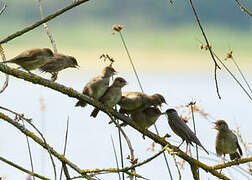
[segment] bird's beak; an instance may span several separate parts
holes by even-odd
[[[214,127],[211,128],[214,129],[218,130],[219,128],[219,126],[214,122],[211,123],[215,124]]]
[[[164,112],[162,113],[160,114],[162,115],[166,115],[168,113]]]
[[[73,67],[79,69],[80,66],[78,65],[76,65]]]

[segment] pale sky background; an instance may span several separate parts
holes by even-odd
[[[162,93],[166,99],[168,106],[163,106],[162,111],[180,105],[184,105],[192,101],[197,101],[202,109],[211,115],[214,119],[207,120],[196,114],[197,134],[203,145],[211,152],[216,152],[214,147],[216,132],[209,121],[220,119],[226,120],[232,130],[239,126],[243,137],[246,142],[252,142],[250,110],[251,102],[245,94],[223,68],[218,74],[219,87],[222,99],[218,99],[216,92],[214,80],[214,65],[208,53],[199,49],[199,44],[203,39],[187,4],[176,1],[173,7],[166,1],[157,2],[147,1],[142,8],[141,1],[125,3],[112,1],[105,2],[91,1],[77,8],[72,10],[50,22],[49,27],[54,36],[59,52],[75,56],[81,66],[79,70],[69,69],[62,71],[59,75],[57,82],[71,87],[80,92],[88,80],[99,73],[105,65],[98,57],[103,53],[108,53],[115,58],[114,68],[119,72],[118,76],[124,77],[129,83],[122,91],[140,91],[129,61],[118,34],[112,35],[112,24],[123,24],[125,28],[123,33],[130,52],[139,74],[140,79],[147,94]],[[70,118],[69,140],[66,157],[83,169],[116,167],[110,136],[112,135],[119,156],[119,146],[117,130],[114,126],[108,124],[109,118],[103,113],[99,113],[98,118],[94,119],[89,117],[93,108],[89,106],[85,108],[75,108],[76,99],[72,99],[53,90],[10,77],[9,85],[5,92],[0,95],[1,105],[32,118],[35,125],[41,130],[43,122],[46,128],[45,135],[49,144],[60,153],[64,152],[63,147],[67,116]],[[229,19],[224,7],[210,8],[212,13],[208,15],[201,11],[202,21],[212,45],[220,57],[224,58],[227,51],[231,49],[234,51],[234,56],[250,83],[252,78],[251,67],[251,21],[233,4],[224,6],[232,8],[233,16],[237,18]],[[23,2],[15,0],[9,0],[7,10],[0,18],[0,39],[38,20],[39,14],[36,2]],[[25,136],[16,129],[4,121],[0,121],[0,155],[30,170],[30,165]],[[42,27],[40,27],[3,45],[7,59],[12,57],[26,49],[34,47],[52,47]],[[130,139],[139,162],[145,160],[161,149],[157,144],[155,152],[145,151],[153,142],[147,138],[143,140],[142,135],[130,127],[126,127],[125,131]],[[163,180],[170,179],[162,155],[156,159],[136,170],[138,173],[151,180]],[[42,158],[41,148],[30,139],[31,144],[35,171],[53,179],[53,170],[48,156]],[[0,161],[0,176],[6,177],[7,180],[18,179],[25,179],[28,175]],[[168,133],[173,136],[168,140],[175,145],[179,145],[181,141],[171,130],[165,117],[160,117],[156,124],[162,136]],[[224,174],[234,179],[252,179],[247,172],[248,164],[241,166],[224,170]],[[72,1],[44,1],[45,16]],[[221,160],[212,154],[207,156],[204,151],[200,151],[200,160],[212,166]],[[182,179],[193,179],[187,162],[182,170],[181,168]],[[178,179],[178,174],[171,156],[167,155],[174,179]],[[105,180],[118,179],[117,173],[110,175],[102,175],[97,177]],[[200,171],[201,179],[215,179],[211,174]],[[129,152],[123,139],[124,155],[124,160],[128,166],[130,164],[126,158]],[[225,62],[239,78],[237,71],[231,61]],[[40,110],[40,98],[43,98],[46,109],[43,114]],[[35,71],[33,72],[44,77],[50,78],[49,74],[43,74]],[[195,1],[201,9],[206,8],[201,2]],[[56,159],[57,170],[59,176],[60,164]],[[4,81],[4,75],[2,74],[0,80],[1,85]],[[212,18],[215,11],[219,17]],[[44,160],[44,170],[40,167]],[[188,124],[192,129],[192,120]],[[149,129],[154,133],[154,126]],[[185,145],[180,148],[185,151]],[[77,174],[70,171],[73,176]],[[245,175],[240,175],[241,170]],[[182,161],[178,157],[176,161]]]

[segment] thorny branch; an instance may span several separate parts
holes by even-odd
[[[156,142],[157,143],[164,147],[164,146],[168,145],[171,150],[172,148],[175,153],[176,151],[176,155],[188,162],[190,165],[195,164],[202,169],[221,179],[229,179],[229,178],[220,173],[203,163],[189,156],[185,153],[181,151],[175,146],[172,145],[168,142],[159,136],[147,130],[145,130],[139,127],[127,117],[117,112],[112,109],[108,110],[99,102],[94,100],[87,96],[80,93],[73,89],[52,81],[43,78],[36,75],[32,75],[22,71],[16,69],[12,69],[7,66],[3,64],[0,64],[0,71],[11,75],[24,80],[50,88],[69,96],[77,99],[82,100],[104,112],[107,114],[111,113],[110,114],[128,124],[135,129]],[[16,122],[12,122],[10,118],[1,113],[0,114],[0,118],[6,120],[21,130],[23,133],[28,134],[29,137],[34,138],[35,141],[45,148],[47,147],[43,141],[37,137],[32,134],[17,123]],[[80,169],[75,165],[60,155],[49,146],[52,154],[56,157],[62,161],[67,163],[70,167],[74,169],[80,173]]]

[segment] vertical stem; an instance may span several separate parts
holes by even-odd
[[[194,103],[192,101],[190,104],[192,115],[193,124],[194,130],[195,136],[196,134],[196,128],[194,114],[193,107]],[[196,156],[197,160],[199,160],[198,151],[198,146],[196,143]],[[198,176],[199,174],[199,168],[198,170]]]
[[[132,59],[129,52],[124,39],[122,34],[121,31],[118,31],[120,35],[122,42],[127,54],[129,59],[135,75],[137,79],[139,85],[142,92],[144,92],[143,88],[138,75]],[[163,152],[164,157],[166,164],[169,174],[171,180],[173,180],[170,168],[168,162],[165,152]],[[157,134],[159,135],[158,130],[155,124],[154,125],[155,129]]]

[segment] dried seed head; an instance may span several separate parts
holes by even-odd
[[[230,51],[226,54],[226,56],[224,60],[226,60],[234,57],[232,55],[233,51],[232,50]]]
[[[119,32],[123,29],[123,26],[121,25],[113,25],[112,28],[112,30]]]
[[[206,50],[208,50],[212,48],[212,46],[211,45],[207,46],[209,45],[205,45],[204,48]]]
[[[201,45],[199,46],[201,50],[204,49],[204,45],[203,44],[199,44]]]

